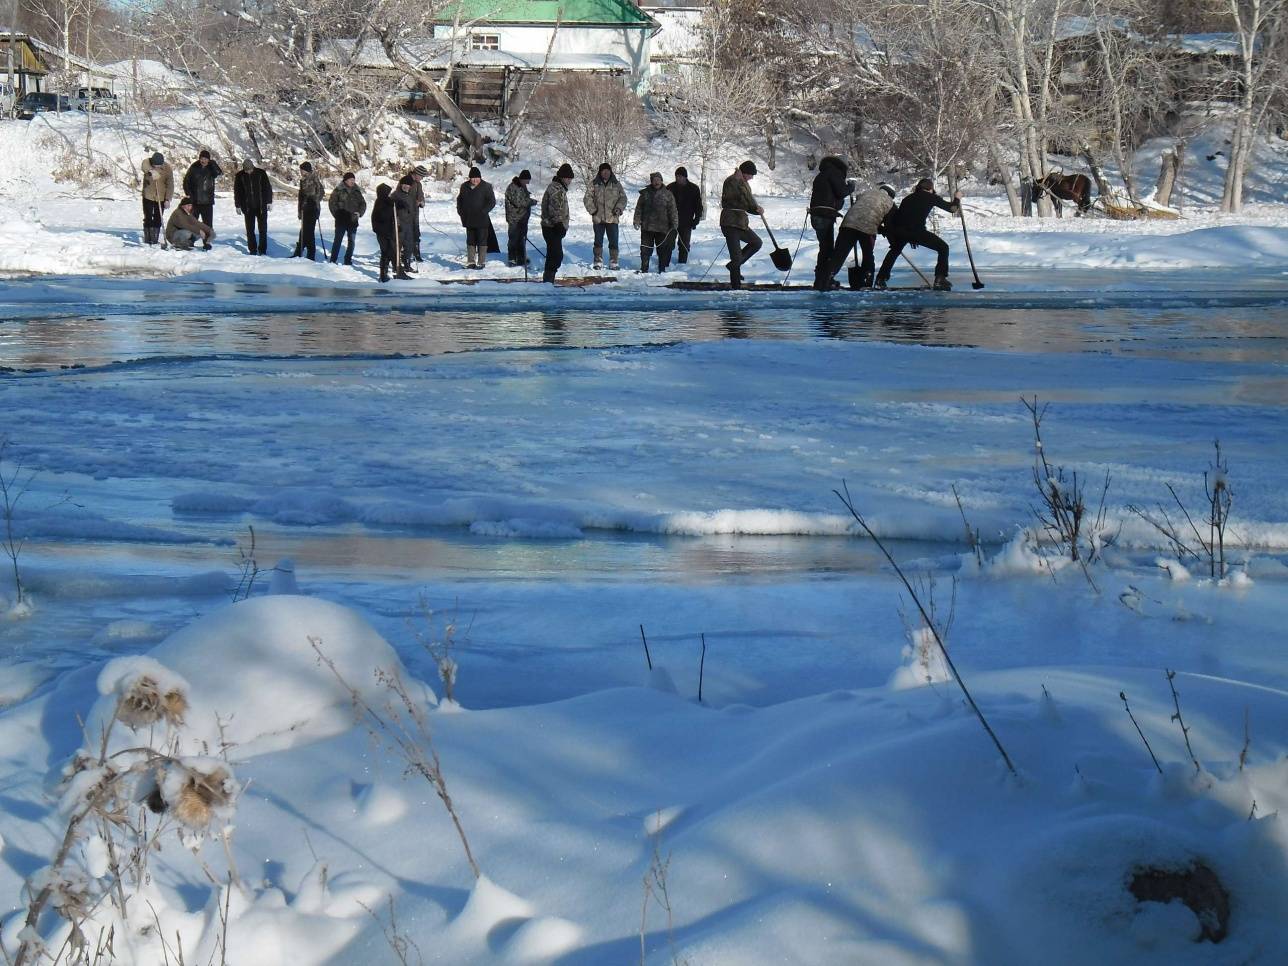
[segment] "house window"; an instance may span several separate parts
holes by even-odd
[[[499,50],[500,44],[500,38],[498,33],[472,33],[470,36],[470,50]]]

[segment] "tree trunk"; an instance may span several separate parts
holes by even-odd
[[[776,167],[776,147],[775,128],[774,123],[770,122],[765,125],[764,133],[767,155],[767,167],[772,172]]]
[[[1155,204],[1166,207],[1170,206],[1171,196],[1178,179],[1183,160],[1183,154],[1185,150],[1185,140],[1179,140],[1173,147],[1163,153],[1161,163],[1159,176],[1155,191]]]
[[[1012,216],[1019,217],[1022,213],[1022,203],[1011,177],[1010,171],[1002,164],[999,151],[996,144],[990,144],[988,149],[990,161],[996,173],[996,177],[1001,181],[1006,193]]]
[[[408,60],[398,51],[396,41],[382,34],[381,41],[387,57],[395,67],[423,84],[441,112],[449,118],[470,148],[473,156],[477,158],[483,155],[483,137],[464,113],[452,100],[436,79],[416,65]]]
[[[1083,155],[1097,187],[1098,193],[1108,201],[1114,197],[1114,193],[1108,184],[1101,167],[1094,155],[1089,145],[1083,145]]]

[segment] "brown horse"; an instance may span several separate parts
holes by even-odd
[[[1068,201],[1075,204],[1078,216],[1090,210],[1092,204],[1091,193],[1092,181],[1085,175],[1079,174],[1065,175],[1053,172],[1034,185],[1034,198],[1040,197],[1043,190],[1049,192],[1055,207],[1057,215],[1061,214],[1061,202]]]

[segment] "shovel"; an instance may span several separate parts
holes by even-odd
[[[858,246],[857,243],[853,253],[854,264],[848,270],[848,276],[849,286],[852,291],[856,291],[860,289],[862,285],[862,271],[859,260]]]
[[[762,221],[774,248],[770,256],[772,262],[777,269],[783,272],[787,272],[791,270],[793,259],[792,255],[787,249],[779,247],[772,231],[765,217],[761,214]]]

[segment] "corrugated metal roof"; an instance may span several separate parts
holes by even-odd
[[[456,68],[505,68],[540,70],[545,60],[545,52],[515,53],[496,50],[458,50],[453,58],[448,42],[427,42],[404,44],[402,49],[424,70],[446,69],[450,64]],[[395,69],[380,43],[374,40],[365,41],[360,49],[355,49],[355,40],[340,39],[323,42],[317,55],[322,63],[343,63],[370,68]],[[619,56],[603,53],[553,52],[548,61],[551,70],[630,71],[632,66]]]

